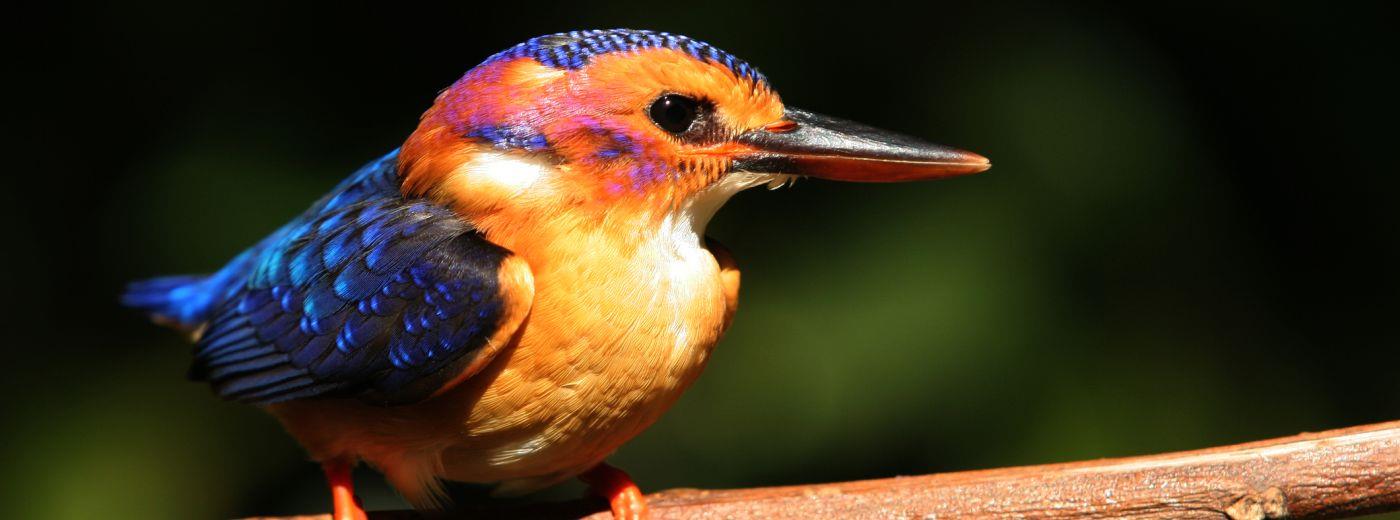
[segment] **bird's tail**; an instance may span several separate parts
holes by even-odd
[[[143,280],[129,283],[121,299],[123,305],[149,313],[155,321],[188,330],[193,329],[206,320],[218,291],[210,282],[217,279],[211,275],[176,275]]]
[[[245,282],[257,252],[255,248],[243,252],[215,273],[204,275],[181,275],[160,277],[129,283],[121,298],[122,305],[148,312],[156,322],[190,332],[195,331],[213,315]]]

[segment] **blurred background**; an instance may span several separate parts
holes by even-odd
[[[332,9],[254,2],[56,6],[13,23],[11,51],[14,189],[0,190],[9,222],[6,261],[11,302],[0,448],[0,505],[15,518],[201,518],[321,512],[329,505],[320,474],[272,419],[251,408],[218,401],[204,386],[183,380],[190,346],[115,304],[124,282],[153,275],[209,271],[301,210],[355,167],[399,145],[438,91],[488,55],[531,36],[579,28],[635,27],[680,32],[712,43],[760,66],[788,103],[984,153],[997,165],[988,175],[925,184],[861,185],[806,181],[784,191],[742,193],[719,214],[709,233],[731,247],[744,270],[742,311],[700,381],[663,420],[615,455],[646,489],[753,486],[858,479],[1183,450],[1399,418],[1400,214],[1397,210],[1395,36],[1387,18],[1363,5],[1138,5],[963,1],[901,6],[863,2],[826,9],[795,3],[706,2],[501,2],[428,8],[344,3]],[[377,474],[362,472],[358,484],[370,508],[403,507]],[[582,493],[571,484],[549,497]]]

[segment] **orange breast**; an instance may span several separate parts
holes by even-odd
[[[696,378],[732,315],[737,289],[737,273],[730,264],[727,272],[696,235],[680,228],[625,247],[605,234],[569,234],[568,240],[515,240],[495,238],[530,262],[535,282],[535,301],[530,316],[511,351],[502,353],[500,362],[459,390],[442,396],[463,405],[460,438],[442,453],[446,479],[488,482],[523,479],[517,486],[521,492],[572,476],[598,462],[655,421]]]

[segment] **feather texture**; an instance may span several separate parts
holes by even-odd
[[[285,237],[284,246],[264,251],[257,275],[224,304],[196,347],[193,375],[211,382],[221,397],[264,404],[313,395],[354,394],[387,404],[422,400],[460,372],[450,368],[470,363],[497,329],[504,311],[496,271],[509,252],[486,241],[448,210],[428,202],[386,198],[365,200],[329,211]]]

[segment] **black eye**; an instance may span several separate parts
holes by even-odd
[[[649,108],[649,115],[656,125],[664,130],[673,134],[681,134],[690,129],[700,112],[700,103],[694,99],[676,94],[666,94],[657,99]]]

